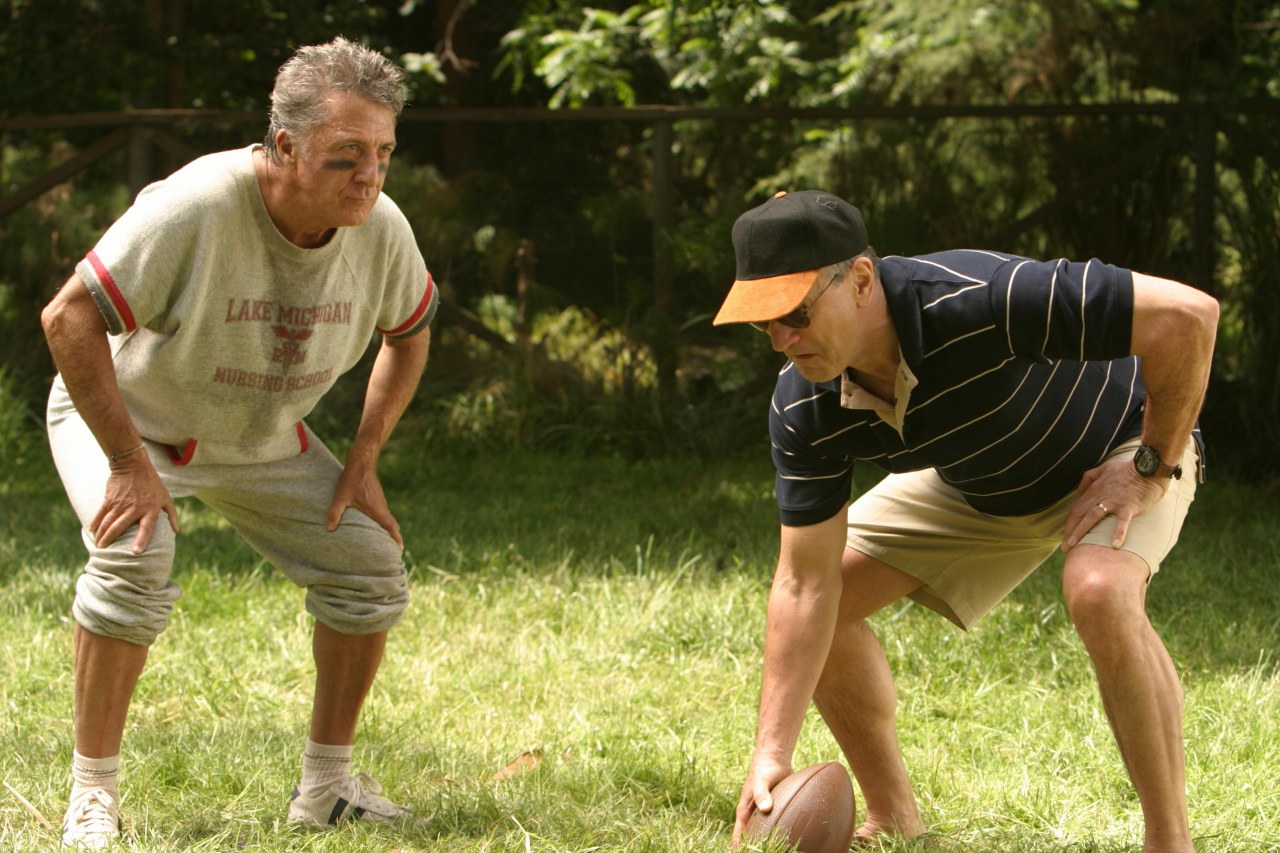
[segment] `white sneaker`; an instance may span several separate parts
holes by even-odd
[[[365,820],[379,822],[389,822],[408,817],[411,813],[408,808],[394,803],[382,795],[382,786],[368,774],[360,772],[333,784],[327,790],[315,797],[303,797],[297,787],[293,791],[288,812],[288,821],[304,824],[311,827],[323,827],[335,825],[348,820]]]
[[[119,825],[117,794],[102,788],[84,788],[73,793],[63,823],[62,846],[86,849],[106,849],[120,836]]]

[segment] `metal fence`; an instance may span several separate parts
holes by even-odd
[[[1146,146],[1124,151],[1072,187],[1057,187],[1053,198],[1009,226],[1000,237],[1004,243],[1051,217],[1065,204],[1073,203],[1101,185],[1123,178],[1159,154],[1179,150],[1194,168],[1191,284],[1211,290],[1217,248],[1215,244],[1215,199],[1218,190],[1217,141],[1222,122],[1250,117],[1280,115],[1280,100],[1254,102],[916,106],[912,105],[835,108],[712,108],[662,105],[573,109],[453,107],[406,108],[400,124],[457,125],[535,123],[642,123],[652,127],[651,193],[653,308],[660,321],[672,321],[673,272],[668,239],[676,225],[675,162],[672,149],[677,122],[688,121],[745,124],[783,120],[800,122],[933,121],[962,118],[998,120],[1127,117],[1164,117],[1171,130]],[[41,133],[100,131],[100,137],[42,175],[0,198],[1,218],[107,157],[124,150],[128,183],[133,191],[162,176],[157,169],[184,163],[205,152],[192,149],[181,134],[195,127],[252,125],[260,129],[267,125],[263,111],[196,110],[184,109],[72,114],[0,119],[0,133],[11,139]],[[664,386],[675,369],[670,354],[658,353]]]

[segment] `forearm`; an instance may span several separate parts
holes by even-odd
[[[375,360],[368,385],[361,420],[348,457],[363,459],[370,463],[374,463],[413,397],[425,368],[429,354],[430,334],[429,328],[407,341],[395,343],[385,340]]]
[[[75,275],[40,315],[46,338],[64,384],[81,417],[90,428],[103,451],[111,460],[112,475],[108,479],[100,508],[87,526],[99,548],[108,546],[136,523],[137,531],[130,546],[134,554],[143,553],[159,516],[163,512],[172,531],[178,532],[176,508],[146,453],[132,452],[141,445],[141,438],[127,409],[117,383],[105,322],[83,283]]]
[[[768,605],[766,642],[756,746],[757,751],[768,754],[784,764],[789,764],[797,742],[806,711],[824,666],[833,636],[840,593],[837,576],[834,582],[825,578],[816,583],[803,583],[790,576],[781,574],[775,578]]]
[[[1158,368],[1144,360],[1143,377],[1148,393],[1144,414],[1142,442],[1156,449],[1161,459],[1174,465],[1181,457],[1203,403],[1207,380],[1207,370],[1203,380],[1192,380],[1185,370]]]
[[[1134,353],[1142,357],[1142,376],[1147,392],[1144,421],[1143,442],[1156,448],[1163,460],[1177,460],[1181,455],[1202,405],[1210,374],[1218,315],[1218,303],[1206,294],[1177,283],[1135,273],[1135,313],[1132,345]]]

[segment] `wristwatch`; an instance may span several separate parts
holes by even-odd
[[[1141,445],[1136,451],[1133,461],[1135,469],[1142,477],[1153,477],[1179,479],[1183,473],[1180,465],[1171,466],[1163,463],[1156,448],[1146,445]]]

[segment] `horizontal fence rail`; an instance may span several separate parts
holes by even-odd
[[[629,107],[588,107],[572,109],[552,109],[537,107],[406,107],[400,119],[405,122],[557,122],[721,120],[744,121],[779,120],[1001,118],[1044,118],[1063,117],[1229,115],[1280,115],[1280,100],[1255,101],[1004,105],[1000,104],[931,105],[874,105],[843,107],[701,107],[677,105],[640,105]],[[156,124],[165,125],[245,123],[266,123],[266,110],[140,109],[117,112],[100,112],[0,118],[0,132]]]
[[[1191,284],[1210,290],[1216,249],[1214,231],[1218,123],[1247,116],[1280,116],[1280,99],[1254,101],[1054,104],[870,105],[843,107],[706,107],[671,105],[608,106],[565,109],[534,107],[407,107],[399,119],[404,124],[647,123],[652,127],[651,198],[654,309],[658,317],[669,321],[674,301],[670,243],[675,224],[675,191],[674,124],[683,121],[744,122],[799,121],[938,121],[950,119],[1018,120],[1029,119],[1156,117],[1183,119],[1181,128],[1171,128],[1155,147],[1183,146],[1195,169]],[[0,217],[9,214],[113,152],[126,148],[128,181],[133,193],[161,175],[154,174],[152,151],[158,147],[184,163],[203,153],[193,149],[172,132],[202,126],[267,125],[266,110],[141,109],[125,111],[0,118],[0,134],[15,135],[53,131],[101,129],[105,136],[38,177],[0,198]],[[1065,199],[1077,197],[1135,167],[1151,153],[1150,147],[1124,155],[1075,187],[1061,187],[1056,198],[1011,224],[1004,237],[1008,238],[1048,218]],[[659,353],[660,389],[670,386],[674,368],[670,354]]]

